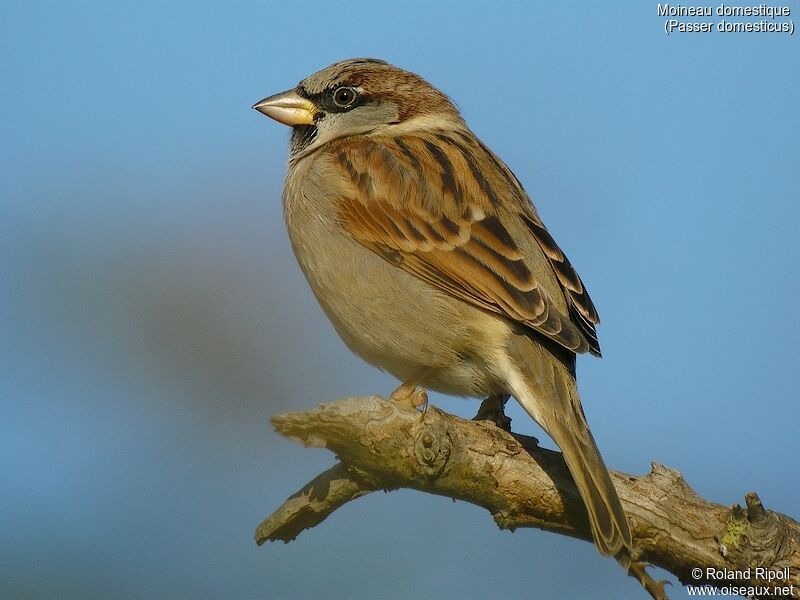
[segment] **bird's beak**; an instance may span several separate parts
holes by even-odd
[[[256,103],[252,107],[267,116],[285,125],[292,126],[313,124],[316,110],[316,106],[310,101],[300,96],[293,89],[265,98]]]

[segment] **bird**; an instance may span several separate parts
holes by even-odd
[[[426,388],[455,396],[484,398],[496,411],[511,395],[558,445],[586,508],[594,542],[600,554],[617,556],[631,551],[631,535],[626,515],[586,420],[576,382],[576,354],[602,355],[596,331],[599,315],[580,277],[547,229],[521,183],[504,162],[473,133],[450,98],[420,76],[375,58],[354,58],[335,63],[303,79],[293,88],[260,100],[252,108],[291,128],[286,178],[282,197],[284,216],[293,252],[320,306],[349,350],[401,381],[391,398],[422,405]],[[518,101],[499,92],[486,98],[500,116]]]

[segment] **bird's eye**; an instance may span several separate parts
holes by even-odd
[[[358,95],[356,90],[351,87],[338,87],[333,93],[333,100],[336,105],[341,108],[348,108],[354,103]]]

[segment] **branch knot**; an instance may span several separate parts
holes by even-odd
[[[439,477],[444,469],[449,459],[453,446],[452,434],[448,427],[443,427],[441,421],[430,424],[423,418],[414,435],[413,447],[415,457],[421,468],[421,473],[428,479],[435,479]]]

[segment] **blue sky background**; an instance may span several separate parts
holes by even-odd
[[[345,507],[290,545],[254,546],[253,527],[301,485],[334,462],[329,452],[302,448],[273,434],[268,416],[347,396],[389,392],[396,382],[349,355],[316,305],[291,255],[279,202],[289,132],[248,107],[342,57],[377,56],[421,74],[454,98],[475,131],[520,177],[554,236],[579,270],[600,311],[603,360],[581,358],[579,376],[587,416],[609,466],[640,475],[655,460],[679,469],[701,496],[729,505],[755,489],[768,507],[800,518],[796,468],[799,408],[800,184],[800,57],[797,34],[664,34],[655,2],[606,3],[340,2],[271,3],[1,3],[0,8],[0,420],[0,598],[643,598],[636,584],[589,544],[534,530],[499,532],[485,510],[410,491],[371,495]],[[433,403],[468,418],[478,403],[433,396]],[[511,410],[515,429],[545,438],[516,407]]]

